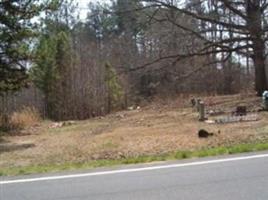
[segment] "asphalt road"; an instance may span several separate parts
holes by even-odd
[[[9,182],[6,178],[0,178],[0,199],[3,200],[232,200],[268,200],[268,152],[262,152],[261,157],[251,157],[253,154],[235,156],[230,158],[224,158],[183,161],[183,162],[161,164],[150,166],[135,167],[120,169],[116,171],[93,172],[91,171],[86,174],[62,175],[52,176],[52,178],[42,177],[43,178],[28,176],[21,179]]]

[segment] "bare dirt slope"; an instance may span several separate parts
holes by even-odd
[[[268,141],[268,113],[263,112],[258,113],[260,121],[226,124],[208,124],[198,121],[198,115],[194,109],[190,107],[189,98],[179,97],[174,100],[164,100],[156,102],[142,108],[114,113],[105,117],[92,119],[84,121],[78,121],[71,125],[60,127],[52,128],[53,122],[46,121],[37,126],[23,132],[28,134],[2,137],[0,144],[0,167],[19,166],[25,166],[33,164],[42,164],[72,162],[81,162],[99,159],[114,159],[133,156],[157,154],[180,150],[193,150],[207,147],[211,147],[258,141]],[[261,99],[250,95],[236,95],[228,96],[204,97],[208,110],[219,109],[229,114],[239,105],[246,105],[250,111],[255,111],[260,108]],[[201,129],[205,129],[214,133],[214,136],[204,139],[198,138],[197,133]],[[4,148],[10,144],[12,148]]]

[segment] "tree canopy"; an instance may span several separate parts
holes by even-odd
[[[204,45],[201,45],[192,52],[187,54],[182,54],[172,55],[172,57],[178,60],[187,56],[202,56],[211,54],[218,55],[220,54],[220,60],[223,61],[229,58],[234,54],[250,57],[254,63],[255,73],[255,88],[258,94],[261,95],[263,91],[268,89],[268,69],[265,65],[267,54],[268,30],[268,0],[234,0],[230,1],[224,0],[207,0],[203,1],[199,0],[186,1],[166,0],[141,0],[141,2],[145,2],[150,7],[155,7],[155,12],[151,17],[157,21],[166,21],[172,24],[182,30],[201,39]],[[181,23],[177,23],[171,15],[170,13],[160,18],[155,17],[155,13],[164,9],[172,10],[176,13],[180,13],[198,22],[196,27],[188,27]]]
[[[0,3],[0,93],[11,91],[15,91],[19,89],[26,84],[27,76],[27,64],[31,58],[31,44],[30,40],[37,35],[37,31],[36,27],[37,23],[35,17],[40,16],[41,12],[50,9],[56,8],[58,1],[54,0],[47,1],[33,0],[2,0]]]

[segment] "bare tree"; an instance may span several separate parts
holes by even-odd
[[[141,0],[150,7],[154,6],[157,10],[164,9],[169,9],[183,14],[199,22],[199,26],[194,28],[184,25],[173,20],[172,16],[168,13],[161,19],[154,16],[151,17],[158,21],[167,21],[179,28],[199,38],[203,41],[203,45],[201,45],[193,52],[185,54],[180,53],[169,56],[177,60],[179,60],[187,56],[204,56],[209,54],[213,54],[217,56],[217,60],[226,60],[233,54],[238,55],[242,55],[246,57],[250,57],[253,61],[255,69],[255,88],[259,96],[264,90],[268,89],[268,70],[265,65],[265,61],[267,56],[266,48],[268,39],[268,27],[266,21],[268,10],[268,0],[194,0],[189,3],[188,1],[178,1],[176,2],[168,0]],[[195,9],[197,6],[202,7],[202,11]]]

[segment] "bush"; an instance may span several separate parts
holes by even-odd
[[[0,117],[0,133],[2,132],[6,132],[10,130],[10,122],[9,124],[10,120],[8,119],[10,119],[8,115],[4,114],[1,114]]]
[[[39,113],[35,108],[29,107],[24,107],[21,111],[17,112],[14,112],[11,116],[9,120],[9,123],[10,129],[23,129],[28,128],[32,126],[36,125],[40,122],[41,118]]]
[[[105,84],[106,82],[107,93],[108,113],[113,110],[116,109],[120,108],[121,109],[123,101],[124,92],[123,89],[120,84],[120,81],[116,72],[112,65],[108,63],[106,63],[105,66]]]

